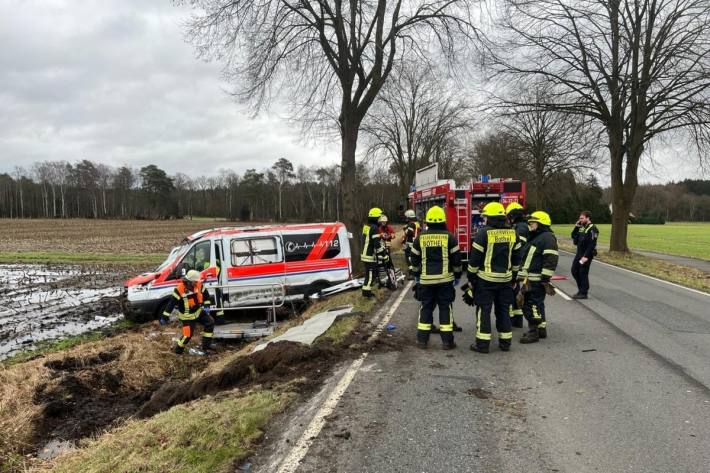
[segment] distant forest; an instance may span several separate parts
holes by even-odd
[[[86,160],[74,163],[51,161],[37,163],[27,170],[18,168],[12,174],[0,174],[0,218],[76,218],[163,219],[195,216],[221,218],[233,221],[326,221],[341,218],[339,194],[339,166],[294,168],[290,161],[281,158],[270,167],[261,170],[250,169],[241,175],[225,170],[214,176],[169,175],[154,164],[137,169],[124,166],[116,168]],[[710,221],[710,180],[687,180],[677,183],[639,186],[633,212],[638,221]],[[580,209],[592,209],[597,222],[609,222],[608,191],[601,188],[593,177],[580,178],[568,171],[555,175],[545,187],[545,205],[556,223],[573,223]],[[371,205],[382,206],[394,221],[399,219],[406,208],[406,200],[396,179],[386,170],[367,170],[374,167],[360,163],[357,173],[362,216]],[[462,171],[453,176],[460,183],[471,178],[478,168],[462,166],[449,167]],[[528,181],[530,210],[534,210],[536,188]]]

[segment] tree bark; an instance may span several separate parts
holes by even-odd
[[[626,200],[626,194],[625,185],[623,177],[623,166],[624,154],[622,134],[620,130],[617,134],[612,134],[609,145],[611,162],[612,214],[612,225],[609,251],[624,252],[630,251],[627,244],[627,228],[631,202]]]
[[[351,115],[343,117],[341,128],[342,132],[341,153],[341,184],[343,219],[348,231],[352,233],[353,237],[350,241],[353,269],[358,272],[363,269],[360,259],[361,246],[359,230],[363,222],[363,217],[357,214],[356,201],[358,197],[356,193],[357,186],[356,167],[356,159],[355,159],[359,129],[359,121]]]

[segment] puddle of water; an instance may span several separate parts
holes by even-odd
[[[119,287],[109,285],[105,274],[84,270],[80,267],[67,266],[17,265],[0,265],[0,360],[22,349],[31,348],[36,342],[79,334],[111,325],[123,317],[118,303]]]

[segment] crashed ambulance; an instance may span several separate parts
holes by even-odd
[[[323,223],[274,226],[216,228],[199,232],[187,237],[180,246],[173,248],[166,260],[154,271],[137,276],[124,283],[122,302],[126,318],[135,321],[151,320],[160,314],[184,272],[193,269],[201,271],[204,283],[212,296],[221,291],[222,306],[226,309],[233,309],[263,306],[304,298],[325,288],[350,280],[352,276],[351,256],[347,230],[342,223]]]

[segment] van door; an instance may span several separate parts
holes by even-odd
[[[229,296],[230,305],[259,305],[270,302],[271,297],[263,297],[264,291],[274,284],[284,285],[284,255],[281,237],[277,235],[258,235],[225,237],[225,251],[229,252],[227,269],[228,285],[227,292]],[[259,292],[263,293],[259,298]]]

